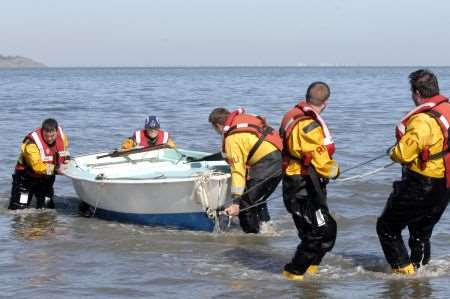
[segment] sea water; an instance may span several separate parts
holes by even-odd
[[[68,136],[72,155],[112,150],[119,147],[123,139],[142,126],[147,115],[158,115],[163,129],[170,131],[179,148],[213,152],[220,151],[221,141],[207,121],[210,111],[216,107],[236,108],[243,107],[249,112],[263,115],[277,129],[284,113],[303,97],[309,83],[319,80],[327,82],[331,88],[330,103],[323,115],[334,135],[337,149],[335,156],[343,170],[381,154],[394,143],[394,128],[397,121],[413,107],[407,76],[414,68],[360,68],[73,68],[0,71],[0,127],[1,133],[0,162],[0,298],[337,298],[450,298],[450,217],[447,211],[433,231],[431,262],[414,277],[392,275],[384,258],[375,230],[376,220],[382,211],[394,180],[400,177],[400,166],[389,167],[384,171],[360,180],[329,183],[329,207],[338,224],[338,234],[335,248],[324,258],[317,275],[308,277],[302,282],[289,282],[280,275],[283,265],[289,262],[299,241],[293,222],[283,205],[279,187],[269,205],[273,223],[259,235],[246,235],[236,228],[228,232],[216,234],[140,226],[79,217],[77,211],[78,199],[69,180],[59,176],[55,184],[56,206],[55,211],[7,211],[11,176],[23,137],[49,117],[56,118]],[[438,77],[443,94],[450,95],[450,68],[432,68]],[[384,158],[346,173],[342,177],[364,173],[388,164],[389,160]]]

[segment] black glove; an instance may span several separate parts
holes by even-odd
[[[194,162],[192,161],[196,160],[196,158],[189,156],[187,156],[186,159],[187,162]]]
[[[240,200],[241,196],[236,194],[232,194],[232,204],[236,204],[238,205],[240,204]]]

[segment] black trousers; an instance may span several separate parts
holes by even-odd
[[[9,207],[7,208],[12,210],[28,208],[31,203],[33,195],[36,197],[36,209],[45,208],[54,208],[54,204],[53,200],[54,192],[53,185],[55,180],[55,176],[34,177],[25,171],[21,172],[16,171],[12,176],[13,179]]]
[[[281,153],[278,151],[274,151],[263,158],[254,165],[250,167],[246,184],[245,194],[240,198],[240,208],[241,210],[259,202],[263,202],[274,192],[282,177],[282,162]],[[270,221],[270,216],[266,202],[239,214],[240,225],[244,232],[249,233],[258,233],[260,229],[260,223]],[[250,190],[248,194],[246,190]]]
[[[399,268],[407,265],[412,262],[417,268],[429,262],[431,252],[430,239],[434,227],[441,217],[447,206],[450,198],[450,190],[446,189],[445,179],[435,179],[423,176],[410,170],[406,170],[403,175],[402,180],[393,182],[393,190],[389,197],[384,210],[378,219],[377,224],[377,231],[385,257],[392,268]],[[408,227],[410,235],[408,243],[412,253],[409,255],[401,235],[402,230]]]
[[[335,243],[337,232],[337,224],[330,214],[326,201],[326,182],[321,180],[318,184],[322,190],[316,190],[310,176],[297,175],[293,176],[284,175],[283,178],[283,198],[285,206],[288,211],[292,216],[297,229],[301,242],[298,246],[292,261],[285,266],[285,270],[302,276],[310,265],[319,265],[325,254],[333,248]]]

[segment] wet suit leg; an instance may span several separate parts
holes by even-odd
[[[31,202],[33,196],[36,183],[33,178],[25,175],[25,173],[16,171],[12,176],[13,179],[10,200],[8,208],[12,210],[29,208],[28,207]]]
[[[36,190],[35,195],[37,200],[36,207],[37,209],[46,208],[50,209],[54,209],[54,200],[53,202],[54,191],[53,187],[55,179],[55,176],[47,176],[49,177],[42,178],[39,183],[36,187]]]
[[[281,154],[279,151],[275,151],[264,157],[249,169],[249,177],[246,184],[246,190],[251,189],[251,191],[245,194],[240,200],[240,210],[260,202],[264,202],[274,192],[282,177],[281,170]],[[258,233],[260,228],[260,223],[265,222],[270,220],[270,217],[266,202],[239,214],[240,225],[245,233]]]
[[[285,270],[298,275],[303,275],[310,265],[319,265],[326,253],[332,250],[335,243],[337,232],[337,224],[330,214],[325,201],[317,199],[317,193],[309,176],[283,176],[283,197],[285,206],[289,213],[291,213],[301,241],[291,262],[285,266]],[[326,195],[325,185],[321,185],[322,191]]]
[[[15,172],[13,175],[13,180],[10,201],[8,208],[14,210],[28,208],[32,200],[33,194],[37,199],[36,208],[54,208],[53,197],[53,185],[55,178],[54,176],[40,178],[29,175],[27,172]]]
[[[385,209],[377,221],[377,231],[383,251],[388,262],[393,269],[405,267],[412,262],[417,266],[424,265],[429,261],[430,255],[430,245],[429,240],[431,236],[434,225],[437,223],[448,204],[449,196],[449,192],[445,187],[445,181],[442,179],[432,179],[407,170],[401,181],[394,182],[393,187],[393,191],[388,199]],[[411,249],[411,258],[410,256],[401,235],[402,230],[408,226],[410,233],[409,245]]]
[[[427,215],[417,221],[415,221],[408,225],[410,236],[408,244],[411,251],[410,259],[416,268],[428,264],[431,253],[431,247],[430,240],[432,233],[434,227],[440,219],[447,206],[450,195],[448,191],[441,188],[437,187],[427,198],[431,198],[435,200],[435,204],[427,211]]]

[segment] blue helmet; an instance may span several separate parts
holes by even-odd
[[[158,129],[160,128],[160,124],[159,119],[155,116],[152,115],[147,117],[145,121],[145,125],[144,128],[147,129]]]

